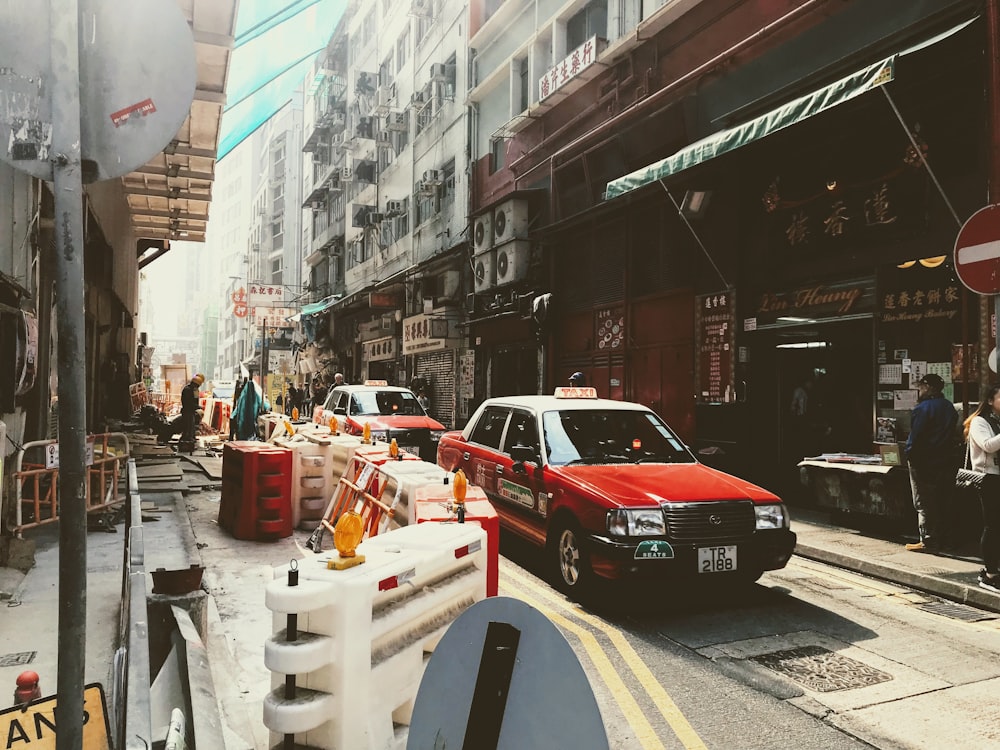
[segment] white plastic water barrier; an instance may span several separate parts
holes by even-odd
[[[272,689],[264,699],[263,722],[272,732],[272,746],[286,734],[294,734],[296,743],[326,750],[403,750],[416,691],[428,659],[447,627],[467,608],[486,596],[486,535],[477,524],[420,523],[369,538],[357,548],[367,561],[344,571],[327,570],[327,561],[338,554],[334,551],[311,555],[299,561],[299,585],[288,586],[286,568],[275,568],[275,579],[266,587],[265,604],[274,614],[274,633],[265,644],[265,664],[272,673]],[[298,639],[288,643],[286,627],[289,613],[297,616]],[[286,675],[295,675],[295,698],[286,698]]]

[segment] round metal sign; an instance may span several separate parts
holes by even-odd
[[[79,0],[81,143],[82,158],[92,163],[83,172],[89,182],[121,177],[142,166],[174,138],[188,115],[195,91],[197,62],[191,31],[178,3],[159,0]],[[53,178],[50,149],[54,127],[51,94],[53,77],[61,72],[51,70],[49,3],[0,3],[0,158],[20,170],[50,182]]]
[[[994,204],[980,209],[967,219],[960,230],[955,242],[954,259],[956,273],[967,288],[980,294],[1000,294],[1000,205]]]
[[[505,597],[492,597],[476,603],[454,621],[435,648],[422,679],[415,699],[406,750],[432,750],[436,748],[495,747],[499,750],[519,750],[525,747],[606,750],[610,747],[600,711],[586,675],[570,645],[549,619],[522,601]]]

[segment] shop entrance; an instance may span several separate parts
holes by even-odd
[[[868,453],[872,451],[874,415],[874,352],[872,319],[866,318],[843,321],[814,322],[762,331],[755,374],[753,409],[755,423],[768,425],[759,432],[771,449],[755,447],[760,465],[769,466],[769,485],[786,499],[793,501],[804,497],[797,465],[803,458],[829,452]]]

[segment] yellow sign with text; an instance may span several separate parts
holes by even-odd
[[[36,699],[24,709],[17,706],[0,711],[0,750],[56,750],[56,731],[55,712],[57,695]],[[84,699],[83,736],[82,750],[110,750],[110,729],[104,693],[100,683],[85,686]]]

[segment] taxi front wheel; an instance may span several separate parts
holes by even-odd
[[[586,550],[582,547],[579,527],[571,521],[563,519],[554,527],[550,554],[553,560],[557,586],[567,593],[585,591],[590,584],[593,574]]]

